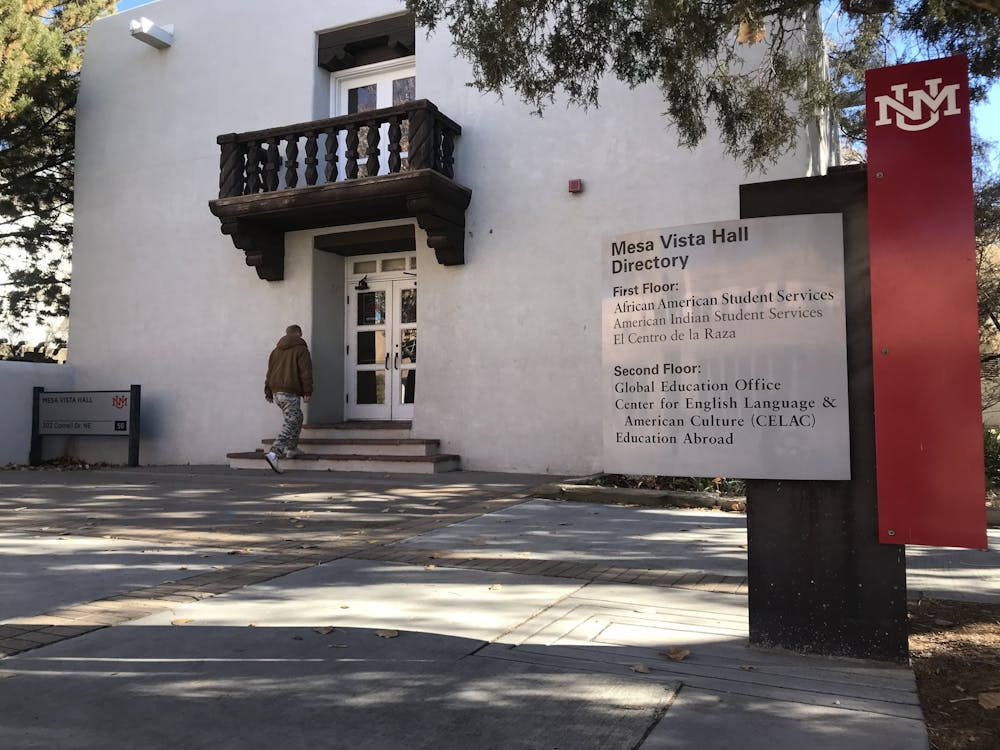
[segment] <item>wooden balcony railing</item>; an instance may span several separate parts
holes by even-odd
[[[440,112],[432,102],[421,100],[395,107],[256,131],[219,135],[220,157],[219,197],[208,202],[211,211],[221,221],[221,229],[246,256],[246,261],[263,280],[274,281],[284,279],[284,239],[287,231],[416,218],[439,262],[446,265],[464,264],[465,211],[471,201],[471,190],[453,180],[455,143],[462,128]]]
[[[430,169],[448,178],[453,178],[455,140],[461,133],[461,127],[440,112],[434,104],[425,99],[394,107],[256,131],[221,135],[217,139],[221,148],[219,198],[227,198],[288,190],[424,169]],[[387,161],[381,162],[383,134],[387,135]],[[304,152],[304,160],[300,165],[300,145]]]

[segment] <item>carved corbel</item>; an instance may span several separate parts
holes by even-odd
[[[464,251],[465,227],[464,210],[459,210],[429,196],[415,196],[407,200],[408,207],[420,226],[427,234],[427,244],[435,250],[437,262],[447,266],[464,264]]]
[[[347,49],[347,45],[341,45],[319,50],[318,64],[325,69],[334,72],[351,67],[355,64],[355,56]]]
[[[258,277],[267,281],[278,281],[284,279],[284,232],[244,220],[222,221],[221,232],[230,236],[235,247],[245,252],[247,265],[256,269]]]
[[[414,53],[414,35],[412,29],[405,32],[390,34],[387,38],[387,47],[402,56],[411,55]]]

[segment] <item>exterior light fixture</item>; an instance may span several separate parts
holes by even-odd
[[[132,20],[130,24],[130,30],[133,37],[157,49],[164,49],[172,45],[174,37],[174,26],[170,24],[162,26],[156,24],[148,18],[143,17],[138,20]]]
[[[367,274],[359,282],[355,287],[355,290],[361,291],[368,290],[369,286],[367,282]]]

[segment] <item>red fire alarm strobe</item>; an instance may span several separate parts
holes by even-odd
[[[581,193],[583,189],[582,179],[570,179],[568,182],[568,193]]]

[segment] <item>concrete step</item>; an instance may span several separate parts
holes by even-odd
[[[412,422],[406,421],[351,421],[331,424],[307,424],[303,426],[301,436],[305,439],[345,439],[349,440],[362,439],[412,439]]]
[[[365,438],[352,439],[338,438],[304,438],[299,440],[299,450],[307,453],[319,455],[371,455],[394,456],[427,456],[439,454],[440,440]],[[273,445],[273,439],[264,439],[261,444],[265,449]]]
[[[330,471],[388,473],[433,474],[460,470],[460,457],[456,455],[442,454],[423,456],[337,455],[303,454],[293,459],[282,459],[281,466],[285,471]],[[253,469],[270,471],[270,467],[263,459],[264,451],[233,453],[227,455],[230,467],[234,469]]]

